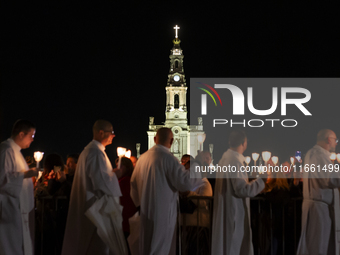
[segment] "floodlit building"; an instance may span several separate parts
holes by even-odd
[[[183,154],[189,154],[195,157],[198,150],[203,149],[203,143],[198,140],[204,135],[202,118],[198,118],[198,125],[188,125],[188,121],[187,116],[188,112],[187,99],[187,89],[183,63],[184,56],[180,45],[180,41],[178,37],[178,31],[179,27],[177,25],[174,27],[175,31],[175,38],[173,41],[173,47],[170,52],[170,68],[168,76],[167,84],[165,88],[166,94],[165,121],[164,125],[158,125],[154,124],[154,117],[149,117],[149,130],[147,131],[148,137],[148,147],[149,149],[155,145],[154,138],[158,129],[162,127],[166,127],[171,128],[174,136],[174,141],[170,150],[172,154],[180,160]]]

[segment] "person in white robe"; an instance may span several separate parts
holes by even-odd
[[[96,226],[87,217],[85,213],[96,201],[106,195],[112,198],[119,198],[121,193],[117,177],[113,172],[112,166],[105,152],[105,146],[111,144],[114,137],[115,137],[111,123],[104,120],[97,120],[93,127],[93,139],[85,148],[80,155],[78,160],[71,192],[70,201],[62,252],[63,255],[92,255],[106,255],[110,254],[109,247],[98,235]]]
[[[190,179],[190,172],[185,170],[178,160],[169,152],[173,141],[173,136],[172,131],[168,128],[160,128],[157,132],[156,137],[154,138],[156,145],[143,154],[138,160],[131,179],[131,190],[130,195],[136,207],[140,207],[140,229],[139,254],[159,255],[175,254],[174,243],[174,237],[177,215],[177,207],[178,191],[184,191],[191,190],[203,183],[200,178],[194,179]]]
[[[336,134],[332,130],[324,129],[319,132],[317,136],[317,144],[307,152],[304,162],[305,170],[303,174],[303,196],[301,234],[297,254],[302,255],[313,254],[324,255],[328,254],[337,255],[339,254],[340,231],[339,222],[340,224],[339,201],[340,173],[334,171],[332,163],[330,159],[331,152],[334,152],[338,141]],[[312,172],[313,163],[316,171]],[[320,166],[320,172],[317,171],[318,166]],[[309,170],[307,173],[307,166]]]
[[[253,249],[250,222],[250,204],[249,197],[253,197],[260,193],[265,188],[265,182],[260,178],[249,183],[247,173],[241,171],[241,166],[244,166],[245,159],[243,153],[247,147],[247,138],[245,133],[240,130],[235,130],[230,133],[229,142],[230,148],[224,153],[218,164],[220,166],[235,166],[238,172],[232,173],[217,172],[217,176],[214,197],[213,223],[212,228],[212,247],[211,254],[228,255],[249,255],[253,254]]]
[[[36,169],[29,169],[20,149],[25,149],[29,147],[34,138],[35,130],[35,125],[29,121],[25,120],[18,120],[13,126],[11,138],[8,139],[0,144],[0,254],[17,255],[33,255],[34,223],[34,198],[32,177],[36,177],[38,173]]]

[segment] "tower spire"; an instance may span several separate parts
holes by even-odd
[[[177,40],[178,36],[178,30],[181,28],[177,26],[179,25],[177,25],[172,29],[175,29],[175,37]]]

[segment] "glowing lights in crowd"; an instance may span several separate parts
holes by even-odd
[[[122,147],[117,147],[117,154],[119,158],[118,165],[118,169],[120,169],[121,165],[121,158],[124,157],[127,151],[126,152],[126,148]]]
[[[259,158],[259,154],[257,153],[252,153],[252,157],[254,161],[254,166],[256,166],[256,162],[258,159]]]
[[[265,162],[266,165],[271,156],[271,152],[267,151],[263,151],[262,154],[262,158]]]
[[[39,163],[42,159],[44,154],[44,152],[43,152],[38,151],[34,152],[34,158],[37,163],[36,168],[39,169]]]
[[[271,157],[273,164],[274,162],[275,167],[277,165],[278,161],[278,157],[276,156],[272,156],[272,159]]]
[[[245,158],[245,162],[247,165],[248,166],[251,160],[251,157],[250,156],[246,156]]]

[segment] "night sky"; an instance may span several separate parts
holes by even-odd
[[[112,145],[107,147],[108,156],[113,160],[116,156],[116,146],[123,146],[132,150],[132,154],[136,155],[135,144],[141,143],[141,152],[147,151],[148,116],[154,116],[156,125],[165,121],[165,89],[169,67],[169,56],[176,24],[180,26],[179,35],[184,56],[184,70],[189,88],[190,78],[199,77],[340,77],[340,22],[337,6],[306,3],[278,3],[262,4],[258,2],[247,4],[237,1],[223,5],[191,4],[175,1],[156,4],[108,2],[104,3],[74,4],[48,1],[44,3],[21,3],[15,6],[2,5],[0,9],[2,18],[1,41],[5,43],[1,48],[1,84],[0,135],[1,141],[9,138],[12,125],[19,118],[31,119],[37,126],[36,138],[29,149],[23,151],[24,155],[33,155],[33,151],[40,150],[46,153],[58,152],[65,158],[68,153],[80,152],[92,138],[92,126],[96,119],[106,119],[112,123],[116,134]],[[313,145],[320,124],[314,126],[302,142]],[[340,135],[339,116],[330,116],[327,125]],[[340,87],[329,93],[340,95]],[[277,142],[278,146],[286,141],[283,136]]]

